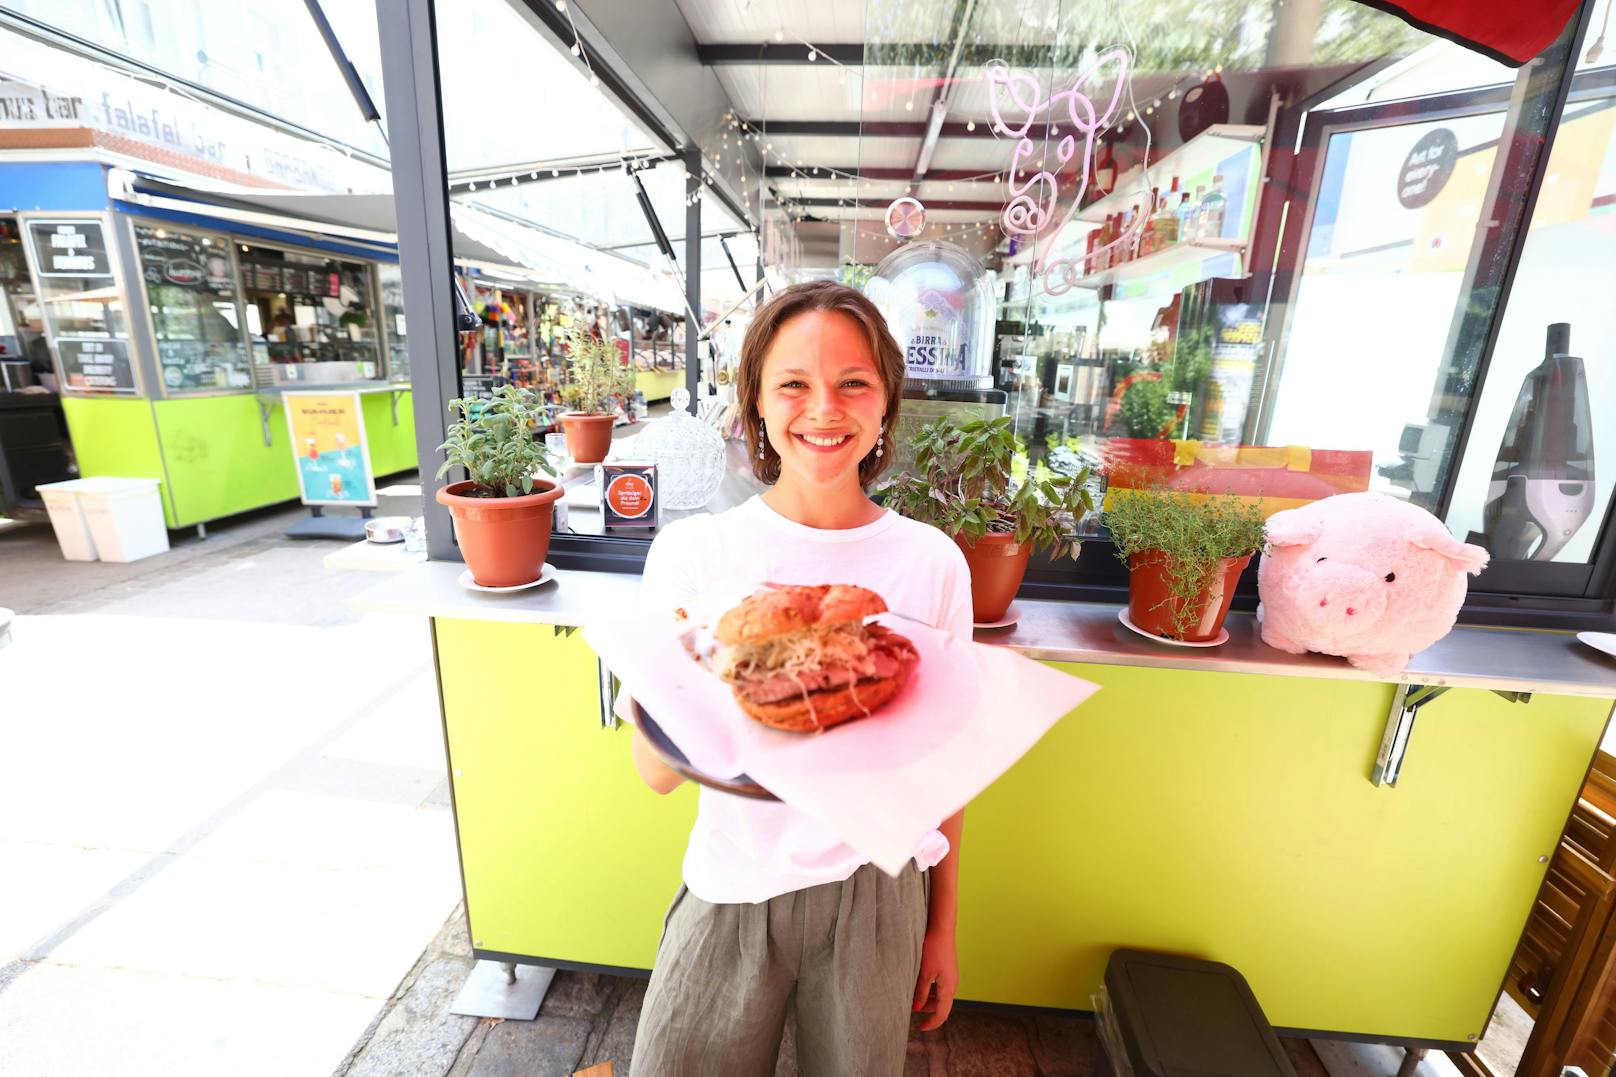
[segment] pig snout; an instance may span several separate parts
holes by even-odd
[[[1385,585],[1382,578],[1356,566],[1326,564],[1314,565],[1299,582],[1297,593],[1299,612],[1312,625],[1333,635],[1350,634],[1372,627],[1380,618],[1386,609]]]

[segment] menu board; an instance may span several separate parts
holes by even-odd
[[[249,290],[278,293],[282,291],[281,266],[261,263],[248,263],[243,266],[244,283]]]
[[[315,505],[376,505],[375,487],[366,447],[361,399],[358,393],[287,392],[282,396],[304,504]]]
[[[204,291],[221,300],[235,301],[236,288],[228,254],[222,239],[185,232],[177,232],[136,224],[134,230],[144,278],[148,286],[168,285]]]
[[[134,392],[136,388],[133,370],[129,359],[128,344],[126,340],[73,337],[56,337],[55,342],[63,380],[68,387],[119,392]]]
[[[91,220],[57,221],[32,220],[28,225],[40,277],[111,278],[112,272],[106,239],[101,222]]]

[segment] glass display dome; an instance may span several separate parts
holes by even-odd
[[[689,392],[680,386],[671,392],[672,414],[651,423],[636,438],[634,456],[657,465],[659,493],[664,508],[678,510],[701,508],[717,494],[725,473],[725,445],[723,437],[715,430],[688,413]]]
[[[881,260],[863,290],[882,312],[905,357],[907,377],[928,382],[945,382],[972,388],[987,387],[991,382],[990,361],[995,322],[992,274],[983,271],[975,258],[959,247],[944,241],[909,242]]]

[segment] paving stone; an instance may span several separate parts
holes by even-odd
[[[1028,1027],[1020,1017],[1001,1013],[956,1010],[939,1032],[945,1036],[948,1050],[945,1073],[950,1077],[1033,1077],[1039,1072],[1031,1047]]]
[[[427,965],[411,987],[382,1020],[346,1077],[421,1077],[446,1073],[476,1026],[478,1018],[451,1014],[448,1009],[464,982],[470,966],[466,959],[440,958]]]
[[[595,1019],[593,1045],[586,1053],[583,1064],[590,1065],[608,1062],[612,1064],[617,1077],[626,1077],[630,1073],[635,1035],[648,981],[635,978],[624,978],[619,981],[614,1003],[609,1013]]]
[[[617,982],[615,978],[597,973],[558,970],[541,1006],[541,1014],[559,1017],[594,1018],[605,1010],[615,991]]]
[[[446,956],[456,956],[470,958],[472,954],[469,930],[467,924],[463,900],[448,919],[429,947],[429,953]]]
[[[467,1072],[467,1077],[569,1077],[579,1066],[591,1029],[591,1023],[584,1019],[541,1015],[533,1022],[503,1021],[489,1030]]]
[[[1092,1074],[1106,1073],[1095,1026],[1091,1018],[1076,1015],[1039,1011],[1032,1014],[1030,1043],[1039,1072],[1050,1077],[1088,1077]]]

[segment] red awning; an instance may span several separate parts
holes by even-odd
[[[1530,4],[1517,0],[1366,0],[1359,1],[1397,16],[1419,29],[1448,39],[1510,66],[1520,66],[1543,51],[1562,31],[1578,7],[1578,0],[1538,0]]]

